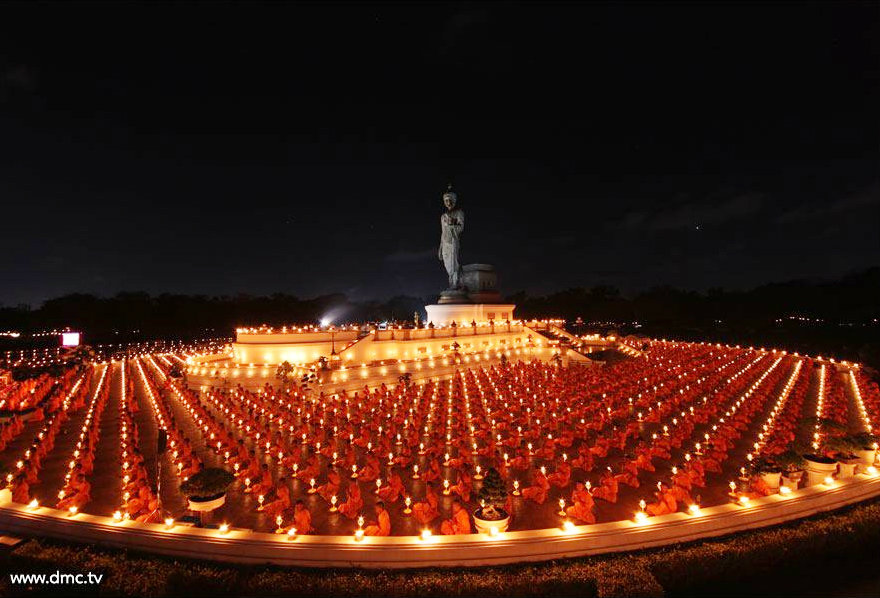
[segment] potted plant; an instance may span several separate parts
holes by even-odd
[[[803,476],[803,469],[806,463],[800,451],[790,449],[780,454],[775,456],[774,460],[782,471],[782,484],[793,490],[797,489]]]
[[[192,476],[180,485],[180,491],[188,498],[188,509],[201,513],[208,513],[224,505],[228,487],[234,482],[234,476],[225,469],[215,468],[206,468]]]
[[[853,435],[835,436],[828,438],[825,446],[833,452],[838,464],[838,478],[844,478],[852,477],[855,473],[855,470],[860,461],[859,457],[853,452],[861,446]]]
[[[479,532],[489,533],[492,527],[499,532],[507,531],[510,521],[510,515],[503,507],[507,499],[507,491],[505,483],[500,474],[495,468],[490,468],[483,481],[478,496],[481,506],[474,511],[474,523]]]
[[[777,490],[780,487],[783,469],[775,460],[764,456],[759,456],[751,461],[750,469],[753,474],[759,476],[769,489]]]
[[[857,434],[852,435],[851,438],[854,447],[852,451],[859,460],[859,470],[861,471],[874,464],[877,454],[877,449],[879,437],[868,432],[862,432]]]
[[[814,418],[806,418],[803,423],[810,430],[820,429],[823,433],[821,439],[821,443],[817,446],[813,444],[814,452],[805,453],[803,457],[806,462],[807,480],[807,485],[811,486],[823,483],[826,477],[833,475],[837,470],[838,460],[831,456],[836,452],[832,440],[832,435],[845,431],[845,427],[833,420],[825,418]]]

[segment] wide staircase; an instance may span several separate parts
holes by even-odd
[[[551,345],[559,348],[562,354],[568,357],[570,363],[576,363],[584,365],[591,365],[602,363],[590,357],[590,347],[586,346],[580,339],[562,328],[553,324],[547,323],[541,323],[536,325],[529,325],[528,327],[541,336],[547,339]]]

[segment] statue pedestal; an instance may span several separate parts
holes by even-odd
[[[460,327],[468,327],[473,322],[484,323],[492,319],[499,328],[505,321],[514,319],[513,313],[516,304],[486,303],[445,303],[441,294],[440,303],[425,306],[428,322],[432,322],[436,326],[447,326],[454,322]]]
[[[462,289],[461,290],[455,289],[447,289],[441,293],[438,302],[440,304],[466,304],[471,303],[466,290]]]

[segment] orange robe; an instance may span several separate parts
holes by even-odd
[[[438,499],[435,493],[429,488],[426,493],[425,501],[419,502],[413,505],[413,518],[423,525],[426,525],[439,516],[438,503]]]
[[[354,519],[362,509],[364,504],[359,487],[355,480],[348,485],[348,499],[338,509],[339,512],[350,519]]]
[[[454,514],[452,518],[444,521],[441,526],[441,532],[445,535],[468,534],[473,533],[470,518],[466,509],[462,508]]]
[[[391,529],[390,516],[387,510],[383,510],[378,516],[376,525],[367,526],[364,530],[364,534],[367,536],[389,536]]]
[[[302,510],[296,511],[295,510],[294,517],[293,527],[296,528],[298,534],[308,534],[314,531],[311,525],[311,515],[308,509],[304,508]]]
[[[593,512],[594,502],[592,495],[587,490],[579,491],[576,490],[572,495],[573,505],[569,506],[566,510],[568,516],[579,520],[589,524],[595,523],[595,516]]]

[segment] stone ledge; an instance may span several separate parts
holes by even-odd
[[[0,525],[6,532],[29,537],[46,537],[123,548],[176,557],[239,563],[263,563],[292,566],[323,567],[402,568],[480,566],[543,561],[572,557],[622,552],[717,537],[779,524],[829,511],[880,496],[880,475],[860,474],[852,478],[837,481],[830,488],[823,485],[798,490],[787,497],[776,495],[754,500],[747,506],[728,504],[705,508],[697,516],[682,512],[651,518],[643,524],[622,521],[575,527],[569,531],[558,528],[509,532],[499,535],[435,536],[426,541],[414,536],[366,538],[357,543],[351,536],[299,536],[291,541],[285,536],[234,529],[222,535],[216,530],[176,526],[169,530],[164,525],[129,522],[116,523],[110,518],[86,514],[70,515],[48,507],[31,508],[7,501],[0,504]]]

